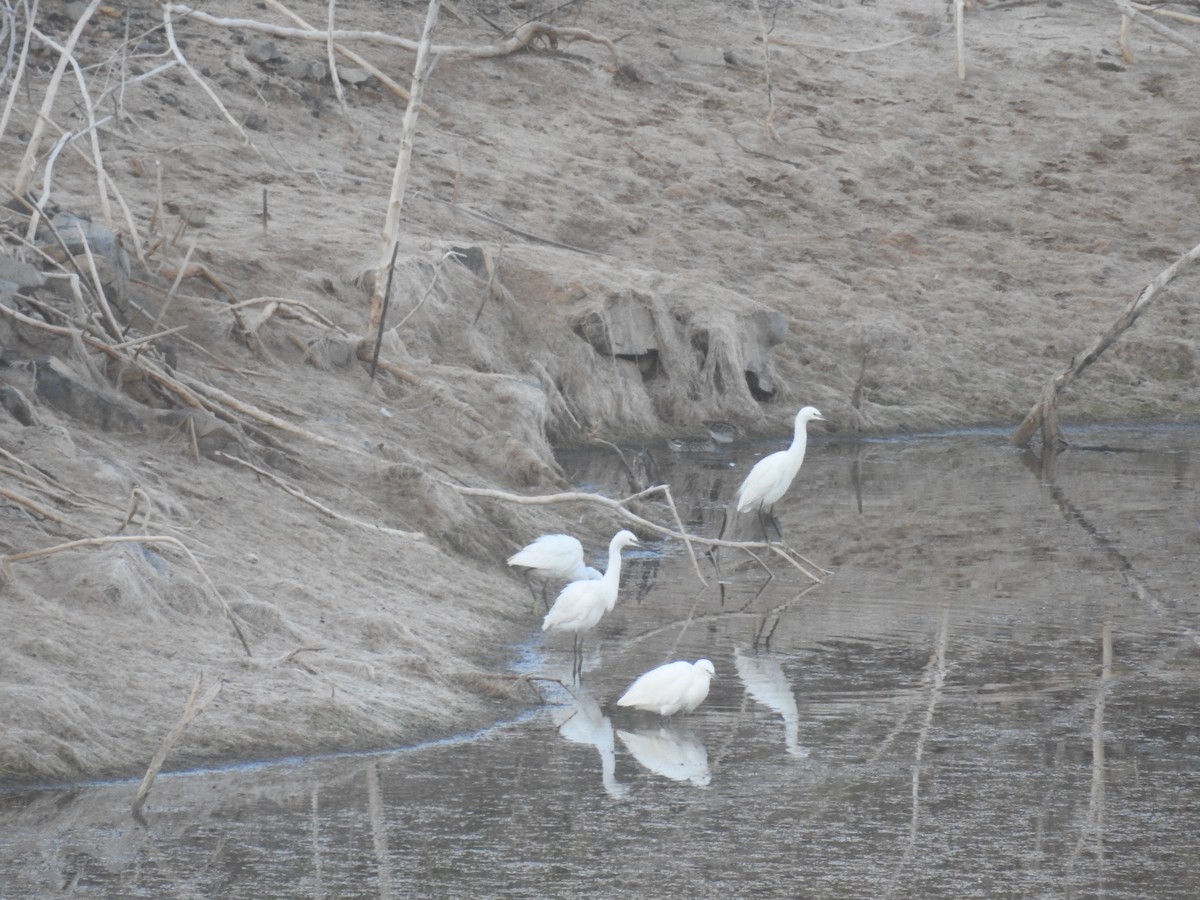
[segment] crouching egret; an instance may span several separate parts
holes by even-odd
[[[618,594],[621,566],[621,550],[626,546],[639,544],[635,535],[627,530],[621,530],[610,540],[607,567],[600,580],[577,580],[565,586],[544,618],[542,627],[544,631],[573,631],[575,661],[572,675],[582,680],[582,634],[595,627],[606,612],[614,608]]]
[[[601,579],[601,573],[584,562],[582,545],[578,539],[566,534],[547,534],[540,537],[507,559],[507,565],[523,568],[527,583],[531,573],[543,578],[542,599],[547,608],[546,590],[550,580],[570,582]],[[538,596],[534,593],[535,603]],[[531,594],[534,588],[530,585]]]
[[[641,675],[617,701],[617,706],[628,706],[657,713],[665,717],[681,711],[690,712],[699,706],[708,695],[711,680],[716,676],[712,662],[707,659],[700,659],[694,663],[677,661],[662,665]]]
[[[764,539],[769,541],[764,515],[770,515],[780,540],[782,535],[773,513],[773,507],[782,497],[799,471],[805,455],[807,439],[807,422],[814,420],[826,420],[815,407],[807,406],[800,410],[796,416],[794,438],[788,449],[770,454],[755,464],[739,488],[736,506],[738,513],[753,508],[757,511]]]

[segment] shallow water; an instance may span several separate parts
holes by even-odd
[[[852,444],[815,439],[801,474],[779,509],[783,533],[807,558],[835,572],[814,589],[797,570],[772,561],[773,579],[745,555],[721,551],[721,576],[703,559],[704,587],[680,545],[653,543],[630,555],[617,608],[587,641],[583,690],[545,685],[546,704],[528,716],[475,735],[401,751],[159,776],[140,827],[129,815],[136,782],[0,794],[0,895],[9,898],[61,892],[119,897],[597,896],[1196,897],[1200,887],[1193,856],[1200,830],[1200,607],[1197,430],[1074,433],[1079,442],[1110,449],[1067,452],[1048,473],[993,433]],[[651,450],[691,531],[715,535],[742,473],[776,443],[687,453]],[[711,657],[721,678],[697,713],[666,723],[612,704],[638,673],[671,658]],[[515,671],[566,678],[571,640],[544,638],[531,614],[530,643],[513,651]],[[564,459],[576,479],[622,493],[625,470],[610,456]]]

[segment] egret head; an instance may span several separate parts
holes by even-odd
[[[715,668],[712,662],[705,658],[697,661],[694,665],[695,669],[708,675],[711,680],[716,678]]]
[[[631,545],[639,545],[639,541],[633,533],[627,530],[622,530],[615,535],[612,541],[612,545],[619,548]]]
[[[800,410],[797,416],[797,424],[814,420],[827,421],[823,415],[814,407],[810,406],[806,406]]]

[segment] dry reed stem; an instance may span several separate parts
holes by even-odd
[[[315,327],[322,327],[334,331],[342,330],[336,324],[322,315],[319,311],[302,301],[280,297],[268,297],[264,296],[237,302],[230,305],[230,309],[239,311],[255,305],[269,305],[286,308],[294,307],[305,311],[308,316],[291,313],[291,317],[305,324]],[[281,310],[280,315],[286,314]]]
[[[194,239],[189,245],[181,265],[177,268],[177,272],[157,315],[151,326],[151,330],[157,330],[171,305],[181,282],[188,269],[196,244]]]
[[[695,604],[687,617],[659,625],[647,631],[625,636],[623,640],[627,647],[659,636],[681,626],[684,631],[692,624],[728,620],[734,618],[756,618],[777,615],[783,612],[817,588],[819,583],[809,585],[787,600],[765,611],[751,611],[746,608],[749,604],[737,610],[723,610],[698,616],[694,616]]]
[[[412,540],[426,540],[426,534],[419,532],[405,531],[361,520],[333,510],[316,501],[299,488],[289,484],[269,471],[246,460],[218,451],[214,455],[229,462],[248,468],[302,502],[311,506],[327,516],[360,528],[380,533]]]
[[[436,286],[438,278],[447,260],[451,258],[461,259],[462,255],[456,251],[450,250],[443,254],[435,265],[433,276],[418,302],[414,306],[392,329],[397,330],[416,314],[426,302]],[[390,276],[392,269],[393,258],[386,263]]]
[[[1129,36],[1132,24],[1130,18],[1126,15],[1122,13],[1118,39],[1118,44],[1123,59],[1126,63],[1131,65],[1136,64],[1137,60],[1129,43]]]
[[[384,273],[389,272],[398,239],[400,213],[411,164],[412,144],[425,82],[432,70],[434,59],[429,52],[440,9],[440,0],[430,0],[414,66],[410,93],[412,97],[406,108],[402,123],[397,161],[395,166],[382,235],[380,258],[377,264],[365,341],[372,345],[380,331],[383,313],[385,285],[389,282]]]
[[[500,219],[483,212],[471,208],[456,201],[446,200],[435,195],[423,192],[423,198],[436,201],[451,207],[455,212],[461,212],[494,225],[520,237],[548,246],[560,248],[581,254],[596,257],[601,256],[598,252],[562,242],[514,226]]]
[[[457,45],[432,45],[428,52],[434,55],[467,59],[486,59],[514,54],[538,38],[564,42],[583,41],[604,46],[611,54],[614,66],[620,66],[620,56],[613,41],[579,28],[558,27],[545,22],[536,21],[523,24],[504,40],[496,44],[475,46]],[[221,18],[204,13],[183,4],[165,4],[163,9],[213,26],[257,31],[279,37],[321,42],[331,39],[338,42],[356,41],[396,47],[415,52],[419,49],[420,42],[383,32],[338,30],[333,32],[285,27],[248,19]]]
[[[115,339],[123,337],[123,332],[115,317],[107,298],[96,264],[95,258],[89,240],[76,220],[75,227],[83,247],[88,265],[88,270],[94,286],[94,296],[103,316],[103,320],[109,331],[110,336]],[[112,260],[114,268],[118,265],[118,261]]]
[[[1011,444],[1022,447],[1028,446],[1034,434],[1041,428],[1043,447],[1055,450],[1065,442],[1058,424],[1056,403],[1059,394],[1129,328],[1162,290],[1179,274],[1200,257],[1200,245],[1197,245],[1156,276],[1126,308],[1116,321],[1081,354],[1074,357],[1069,365],[1045,385],[1041,398],[1032,408],[1011,438]]]
[[[838,53],[856,54],[874,52],[894,47],[912,41],[924,38],[932,39],[940,36],[950,29],[951,25],[946,25],[937,32],[929,35],[919,34],[914,34],[880,44],[864,47],[846,48],[800,41],[788,38],[774,36],[769,38],[770,43],[781,46]]]
[[[334,30],[336,7],[336,0],[328,0],[326,55],[330,78],[335,90],[336,96],[344,117],[350,122],[350,114],[337,66],[334,42],[330,36]],[[266,221],[264,216],[264,229]]]
[[[18,64],[5,103],[3,111],[0,115],[0,141],[2,141],[7,128],[10,115],[20,91],[21,82],[25,71],[32,34],[32,29],[26,26],[21,52],[18,58]],[[38,0],[33,0],[32,7],[28,3],[24,4],[27,24],[32,24],[36,17]]]
[[[959,80],[965,79],[966,72],[965,59],[964,24],[964,0],[954,0],[955,16],[956,73]]]
[[[43,506],[36,501],[19,494],[7,488],[0,486],[0,497],[4,498],[25,508],[36,515],[53,521],[80,534],[88,534],[87,529],[63,517],[49,508]]]
[[[48,119],[70,56],[84,28],[99,5],[101,0],[90,0],[71,31],[48,84],[38,118],[35,122],[23,156],[18,165],[13,190],[18,196],[24,196],[28,189],[33,176],[33,172],[43,133]]]
[[[92,546],[101,546],[117,543],[163,543],[174,547],[185,555],[212,592],[233,628],[248,657],[253,655],[240,627],[237,622],[231,609],[210,578],[188,547],[176,538],[164,535],[114,535],[82,539],[35,550],[0,557],[0,567],[14,562],[39,559],[61,552]]]
[[[110,200],[107,192],[106,177],[99,141],[98,123],[95,117],[95,111],[86,80],[74,54],[31,25],[38,38],[57,51],[67,59],[75,75],[89,126],[86,130],[89,134],[97,179],[97,191],[104,224],[111,229],[114,224]]]
[[[208,409],[218,415],[231,410],[263,424],[292,435],[357,456],[369,456],[361,449],[307,430],[246,403],[214,386],[191,378],[176,381],[155,368],[147,368],[148,373],[168,387],[170,383],[188,390],[189,395],[198,397],[201,402],[194,404]]]
[[[781,139],[774,125],[775,113],[769,33],[758,0],[754,0],[754,7],[760,33],[760,39],[763,43],[764,59],[765,85],[767,101],[767,114],[763,123],[775,142],[780,143]]]
[[[172,5],[164,3],[163,11],[164,32],[173,55],[186,70],[193,79],[209,97],[225,118],[233,127],[242,139],[244,143],[257,151],[256,147],[242,127],[232,116],[219,98],[209,85],[189,63],[179,47],[174,34],[171,17]]]
[[[367,60],[355,52],[336,42],[331,22],[330,31],[322,37],[332,44],[333,48],[344,57],[370,73],[394,94],[402,99],[407,103],[411,101],[411,96],[408,91]],[[268,6],[290,19],[308,31],[320,34],[320,31],[283,5],[279,0],[265,0]],[[223,21],[216,21],[208,23],[225,27]],[[423,111],[434,114],[432,110],[423,106]]]
[[[142,809],[155,780],[170,751],[191,722],[221,692],[222,684],[220,680],[200,698],[200,693],[204,677],[202,671],[195,682],[180,719],[167,735],[152,759],[140,785],[132,807],[132,816],[140,823],[145,824]]]

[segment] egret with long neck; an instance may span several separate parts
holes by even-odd
[[[738,512],[756,508],[763,533],[764,540],[768,540],[765,516],[770,515],[780,540],[782,535],[773,513],[773,507],[782,497],[799,471],[805,456],[807,440],[807,422],[814,420],[826,421],[815,407],[805,406],[796,415],[793,441],[787,449],[770,454],[755,464],[739,488],[736,508]]]
[[[627,530],[621,530],[610,541],[607,568],[600,579],[575,581],[565,586],[544,618],[542,627],[543,631],[571,631],[574,636],[574,662],[572,676],[582,681],[582,660],[583,634],[596,626],[605,613],[613,609],[617,600],[622,562],[621,552],[624,547],[638,544],[635,535]]]

